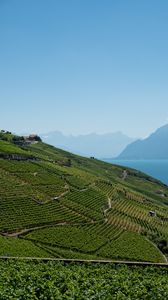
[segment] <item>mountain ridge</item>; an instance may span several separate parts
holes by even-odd
[[[103,158],[101,157],[107,158],[111,155],[115,157],[124,150],[125,146],[135,140],[135,139],[128,136],[119,131],[118,132],[102,134],[92,133],[88,134],[74,135],[66,135],[58,131],[52,131],[54,132],[44,133],[40,134],[41,137],[45,142],[74,153],[88,157],[93,156],[99,158]]]
[[[168,159],[168,144],[167,140],[168,136],[168,126],[167,124],[159,128],[148,137],[145,139],[141,140],[137,140],[127,146],[124,150],[117,158],[118,159]]]

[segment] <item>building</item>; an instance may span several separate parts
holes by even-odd
[[[149,216],[152,217],[156,217],[156,212],[154,211],[149,211]]]

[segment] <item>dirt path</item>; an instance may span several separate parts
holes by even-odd
[[[88,187],[84,188],[78,191],[83,192],[84,192],[95,186],[95,182],[90,184],[89,183]]]
[[[105,218],[105,223],[109,222],[108,221],[107,214],[110,209],[111,209],[112,205],[111,204],[111,200],[109,196],[108,199],[108,206],[103,212],[103,214]]]
[[[143,262],[134,261],[114,260],[96,260],[78,259],[71,259],[55,258],[51,258],[27,257],[14,257],[4,256],[0,256],[0,259],[3,260],[12,260],[33,261],[46,262],[51,261],[55,261],[57,262],[62,261],[66,263],[70,263],[72,262],[77,263],[81,263],[106,264],[122,264],[130,266],[140,266],[144,267],[148,266],[159,267],[164,267],[168,268],[168,263],[161,263]]]
[[[63,223],[56,223],[43,225],[30,228],[26,228],[21,230],[17,232],[9,233],[1,233],[1,235],[9,237],[17,237],[24,234],[28,233],[35,230],[51,227],[57,226],[72,225],[72,224],[75,225],[79,225],[79,223],[61,222]]]
[[[110,197],[108,197],[108,204],[110,210],[112,208],[111,201]]]
[[[103,214],[104,213],[105,216],[110,208],[111,210],[112,205],[111,204],[111,200],[109,196],[108,199],[108,207],[104,210]]]
[[[65,195],[69,193],[69,189],[67,190],[59,195],[59,196],[53,198],[53,201],[58,200],[65,196]]]

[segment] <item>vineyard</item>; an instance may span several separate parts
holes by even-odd
[[[77,264],[78,263],[67,264],[52,262],[45,263],[39,262],[1,261],[0,264],[1,275],[0,284],[0,299],[4,300],[15,299],[19,300],[23,299],[26,300],[30,299],[34,300],[41,299],[84,299],[102,299],[100,300],[120,299],[124,300],[133,299],[139,300],[146,299],[168,299],[168,270],[163,268],[160,269],[151,267],[141,268],[143,267],[128,267],[124,265],[120,266],[109,265]]]
[[[131,260],[155,262],[165,262],[168,254],[168,188],[160,182],[136,170],[127,169],[127,178],[123,177],[125,171],[123,167],[116,166],[91,158],[86,158],[75,155],[40,142],[28,145],[16,145],[9,136],[7,140],[0,140],[0,237],[1,245],[0,256],[9,256],[52,257],[58,258],[111,259]]]

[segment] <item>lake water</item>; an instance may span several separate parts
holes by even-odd
[[[103,160],[114,164],[128,167],[136,169],[145,173],[151,176],[160,180],[166,184],[168,185],[168,160],[120,160],[108,159]]]

